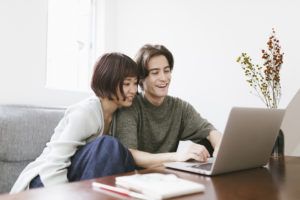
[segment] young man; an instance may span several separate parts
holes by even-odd
[[[190,159],[194,159],[200,161],[205,161],[210,155],[205,146],[198,144],[201,140],[207,138],[215,150],[217,149],[221,138],[221,133],[216,130],[207,120],[203,119],[197,111],[188,103],[178,98],[168,96],[168,90],[171,79],[171,74],[173,67],[173,57],[170,51],[162,45],[145,45],[138,51],[136,59],[140,73],[140,86],[144,92],[136,96],[131,107],[125,108],[120,108],[115,115],[114,136],[122,142],[131,152],[137,166],[146,168],[158,166],[165,162],[178,161],[185,161]],[[190,140],[194,142],[179,152],[175,152],[180,140]]]

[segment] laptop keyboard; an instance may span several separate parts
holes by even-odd
[[[209,170],[207,171],[211,170],[212,166],[213,163],[207,163],[203,164],[199,163],[201,164],[196,164],[189,167],[198,169]]]

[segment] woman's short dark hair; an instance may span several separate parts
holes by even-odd
[[[123,89],[123,82],[126,77],[135,77],[139,78],[138,75],[138,68],[135,62],[129,57],[123,54],[119,53],[107,53],[102,55],[95,64],[92,78],[91,83],[91,87],[94,92],[98,97],[105,98],[112,100],[112,96],[115,96],[119,100],[117,93],[119,87],[122,95],[125,100],[125,95]]]
[[[161,45],[155,45],[147,44],[140,48],[140,49],[137,53],[135,59],[138,66],[139,71],[140,79],[144,79],[145,78],[149,75],[148,64],[151,58],[157,56],[161,55],[165,56],[168,61],[170,68],[171,72],[172,71],[174,63],[173,55],[172,54],[165,46]],[[142,83],[139,83],[140,87],[143,88]]]

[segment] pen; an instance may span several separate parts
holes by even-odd
[[[107,185],[96,182],[92,182],[92,186],[95,188],[99,188],[105,190],[119,194],[130,197],[133,197],[141,199],[147,199],[147,197],[145,195],[130,191],[130,190],[125,189],[117,187]]]

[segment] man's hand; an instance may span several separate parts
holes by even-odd
[[[190,159],[193,159],[199,161],[206,161],[209,156],[210,158],[210,155],[208,151],[205,146],[199,144],[193,143],[192,143],[187,146],[187,147],[176,153],[176,161],[186,161]]]

